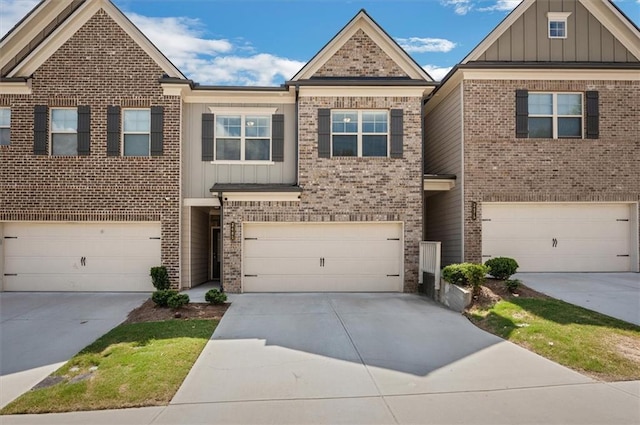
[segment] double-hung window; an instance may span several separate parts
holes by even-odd
[[[5,146],[10,144],[10,134],[11,116],[11,112],[10,108],[0,108],[0,146],[5,145]]]
[[[583,126],[583,97],[582,93],[533,93],[531,91],[528,95],[528,134],[530,138],[581,138]]]
[[[51,122],[50,126],[51,136],[51,155],[56,156],[74,156],[78,155],[78,113],[76,108],[51,108]]]
[[[122,113],[123,120],[123,124],[122,128],[123,132],[124,156],[150,156],[150,141],[151,117],[149,109],[124,109]]]
[[[250,115],[236,114],[215,114],[215,161],[271,161],[271,115],[262,115],[254,114]]]
[[[357,111],[351,110],[333,110],[331,114],[331,155],[335,157],[346,156],[371,157],[387,157],[389,149],[388,111],[362,110]]]

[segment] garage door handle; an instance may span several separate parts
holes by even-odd
[[[86,266],[86,257],[81,257],[80,263],[81,261],[81,266]]]
[[[558,240],[555,238],[553,238],[552,241],[552,247],[554,247],[554,248],[558,246]]]
[[[16,276],[19,274],[9,273],[5,273],[4,276]]]
[[[631,256],[627,254],[625,255],[617,255],[617,257],[627,257]]]

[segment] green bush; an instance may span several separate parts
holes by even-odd
[[[186,294],[179,294],[177,293],[172,295],[168,298],[167,303],[168,307],[172,308],[173,309],[177,309],[189,303],[190,301],[189,296]]]
[[[449,283],[477,288],[484,282],[486,274],[489,272],[489,268],[485,265],[472,263],[461,263],[459,264],[452,264],[445,267],[442,271],[442,278]]]
[[[170,282],[167,270],[165,266],[159,266],[155,267],[151,267],[150,271],[150,275],[152,279],[153,286],[158,290],[166,290],[170,288]]]
[[[222,304],[227,300],[227,296],[225,293],[221,292],[217,289],[210,289],[205,295],[205,299],[208,303],[216,305],[218,304]]]
[[[489,274],[495,278],[502,280],[506,280],[510,278],[514,274],[515,274],[519,266],[517,262],[514,259],[506,257],[496,257],[486,261],[484,264],[490,268]]]
[[[513,293],[521,285],[521,281],[517,279],[508,279],[504,281],[504,283],[509,291]]]
[[[167,307],[169,298],[175,295],[178,295],[178,291],[165,289],[166,290],[160,290],[153,292],[151,297],[153,302],[157,305],[161,307]]]

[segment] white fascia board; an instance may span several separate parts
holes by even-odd
[[[182,89],[181,94],[183,102],[188,103],[208,103],[243,104],[295,104],[295,89],[292,87],[287,91],[235,90],[231,89],[225,90],[204,90]],[[167,87],[176,84],[166,84]],[[164,93],[167,94],[167,88]]]
[[[75,11],[45,40],[25,58],[9,73],[8,77],[31,75],[87,22],[93,16],[102,8],[170,77],[179,78],[186,78],[118,9],[109,0],[94,0],[85,2]]]
[[[225,201],[234,202],[234,201],[245,202],[254,202],[258,201],[269,202],[300,202],[300,192],[223,192],[222,197]]]
[[[0,56],[0,68],[4,67],[13,58],[29,43],[56,17],[67,7],[71,4],[71,0],[42,2],[36,6],[37,10],[34,11],[29,15],[4,39],[0,45],[0,51],[3,53]]]
[[[209,198],[187,198],[183,199],[183,205],[188,207],[189,206],[195,206],[216,207],[220,207],[221,204],[217,196]]]
[[[22,94],[31,95],[32,93],[31,83],[31,79],[23,82],[0,82],[0,94],[7,95],[14,95],[18,94],[18,95]]]
[[[449,191],[455,187],[455,179],[431,179],[425,178],[423,184],[424,182],[424,191]]]
[[[436,87],[426,86],[300,86],[299,97],[397,97],[423,97],[432,91]]]
[[[463,78],[463,73],[458,69],[439,89],[427,102],[423,109],[423,117],[429,113],[444,99],[460,84]]]

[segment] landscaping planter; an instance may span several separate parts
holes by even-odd
[[[468,287],[463,287],[449,283],[441,279],[440,283],[440,287],[436,295],[435,300],[455,311],[461,312],[472,303],[472,288]]]

